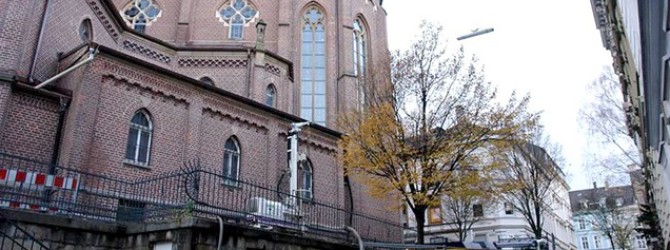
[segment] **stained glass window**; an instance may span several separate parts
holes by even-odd
[[[144,33],[147,26],[154,22],[157,18],[161,16],[161,11],[157,4],[152,0],[134,0],[129,3],[125,7],[121,14],[130,27],[139,32]]]
[[[325,49],[325,37],[324,16],[320,10],[315,7],[311,7],[305,13],[303,17],[301,52],[301,100],[301,117],[311,121],[322,125],[326,125],[326,72]]]
[[[224,22],[225,25],[229,27],[229,35],[228,35],[230,39],[243,39],[243,28],[249,25],[249,23],[253,22],[256,17],[258,17],[258,11],[246,0],[232,0],[225,4],[224,4],[222,8],[218,10],[216,14],[220,21]]]

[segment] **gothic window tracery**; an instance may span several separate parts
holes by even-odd
[[[157,18],[161,16],[162,12],[157,4],[152,0],[133,0],[128,3],[124,9],[121,14],[128,25],[136,31],[143,33],[145,32],[147,26],[151,25],[152,22],[156,21]]]
[[[353,50],[354,70],[354,74],[358,76],[359,100],[359,107],[362,111],[363,107],[364,109],[366,96],[365,89],[365,76],[367,68],[367,41],[366,39],[367,35],[360,19],[355,19],[353,26]]]
[[[227,26],[229,26],[229,32],[228,37],[231,39],[243,39],[243,29],[251,23],[258,17],[259,13],[256,8],[252,5],[246,0],[231,0],[225,4],[218,10],[216,14],[220,21],[223,22]]]
[[[301,68],[301,97],[300,101],[301,105],[301,117],[324,126],[326,122],[326,71],[325,48],[325,38],[324,15],[316,6],[311,6],[304,14],[302,19]]]

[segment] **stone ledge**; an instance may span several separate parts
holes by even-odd
[[[115,223],[102,223],[98,220],[90,220],[79,217],[70,217],[66,215],[46,214],[22,211],[14,210],[1,209],[10,220],[15,220],[21,223],[33,224],[76,229],[84,231],[91,231],[107,233],[121,233],[125,232],[125,228],[120,226]]]

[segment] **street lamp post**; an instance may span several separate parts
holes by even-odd
[[[462,40],[477,36],[489,33],[494,31],[494,29],[492,28],[487,28],[482,30],[476,29],[471,32],[471,33],[458,37],[457,40]]]

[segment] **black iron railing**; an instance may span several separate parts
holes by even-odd
[[[98,173],[91,173],[75,169],[49,165],[10,155],[0,153],[0,207],[31,210],[37,212],[82,217],[103,221],[114,222],[122,221],[145,222],[172,220],[179,220],[185,216],[212,217],[220,216],[230,222],[261,228],[288,230],[310,235],[349,240],[351,236],[346,233],[345,227],[354,227],[365,240],[374,241],[398,242],[402,241],[402,228],[398,222],[390,222],[373,216],[360,214],[346,210],[338,206],[312,199],[307,200],[290,194],[276,187],[249,181],[231,179],[217,173],[202,168],[198,162],[186,164],[176,171],[129,180]]]

